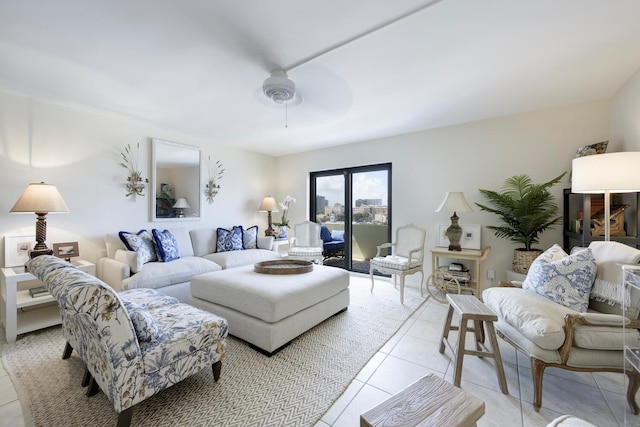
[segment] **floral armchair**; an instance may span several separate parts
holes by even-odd
[[[495,328],[500,336],[530,358],[533,379],[534,399],[534,410],[539,411],[542,405],[543,375],[546,367],[554,367],[567,370],[585,372],[623,372],[628,376],[627,401],[632,412],[637,415],[639,410],[635,397],[640,385],[640,374],[634,370],[624,366],[623,343],[640,345],[640,336],[638,332],[638,301],[640,297],[633,292],[627,294],[622,282],[621,264],[637,264],[640,260],[640,250],[617,242],[594,241],[586,248],[578,248],[568,255],[556,244],[534,261],[524,282],[503,282],[501,287],[494,287],[484,290],[482,295],[484,303],[496,313],[498,318]],[[627,304],[627,309],[623,318],[621,304]]]
[[[62,260],[51,256],[39,256],[29,261],[28,266],[31,273],[42,280],[59,304],[62,320],[62,331],[67,343],[63,357],[67,359],[75,348],[85,364],[90,380],[88,395],[94,395],[99,387],[106,395],[118,414],[118,426],[129,426],[131,419],[133,406],[207,367],[212,365],[214,380],[218,380],[221,369],[221,361],[225,355],[228,326],[226,319],[181,303],[177,300],[150,289],[139,289],[117,293],[105,283]]]

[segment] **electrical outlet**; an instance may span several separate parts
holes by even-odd
[[[487,273],[487,278],[490,280],[494,280],[495,278],[495,270],[488,270]]]

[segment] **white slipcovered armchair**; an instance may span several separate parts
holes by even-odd
[[[288,252],[288,256],[295,259],[300,259],[315,262],[321,265],[323,264],[323,242],[321,238],[321,226],[315,222],[305,221],[294,225],[294,236],[291,240]]]
[[[400,276],[400,300],[403,305],[404,293],[405,276],[414,274],[420,272],[421,276],[421,283],[424,279],[423,265],[424,263],[424,245],[427,231],[412,224],[404,226],[400,227],[396,230],[395,242],[391,243],[387,243],[377,246],[377,252],[375,257],[370,260],[371,293],[375,285],[373,275],[374,270],[387,274],[393,275],[394,285],[395,287],[397,277]],[[392,250],[390,255],[382,256],[381,251],[388,248]]]
[[[637,264],[640,260],[640,250],[617,242],[600,242],[591,242],[587,249],[568,255],[557,245],[547,251],[532,264],[524,283],[514,282],[487,289],[482,294],[484,303],[494,311],[498,317],[495,327],[500,336],[530,358],[533,379],[534,397],[534,409],[538,412],[542,404],[543,376],[546,367],[554,367],[573,371],[592,372],[625,372],[628,377],[627,400],[632,412],[638,414],[638,406],[634,397],[640,385],[640,374],[632,369],[624,369],[623,343],[640,345],[640,336],[637,329],[638,297],[633,291],[627,295],[622,284],[622,273],[621,264]],[[626,312],[627,317],[622,316],[621,301],[631,301]],[[590,275],[593,281],[587,287],[578,284],[585,281]]]

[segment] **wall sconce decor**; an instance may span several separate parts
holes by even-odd
[[[138,195],[144,196],[145,184],[149,182],[147,178],[143,180],[141,171],[139,170],[138,165],[139,143],[138,143],[135,155],[129,143],[125,148],[124,152],[120,152],[124,162],[119,164],[129,171],[129,175],[125,184],[127,191],[126,197]]]
[[[205,184],[205,188],[203,191],[207,201],[212,204],[214,198],[220,190],[221,186],[217,182],[222,178],[225,171],[221,162],[218,160],[212,168],[211,157],[210,155],[208,158],[208,180]]]

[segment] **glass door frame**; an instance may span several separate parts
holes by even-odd
[[[352,271],[352,235],[353,175],[359,173],[377,171],[387,171],[387,241],[391,243],[392,217],[392,163],[381,163],[370,165],[341,168],[329,170],[310,172],[310,189],[309,216],[310,220],[316,222],[316,216],[317,208],[316,204],[317,196],[317,192],[316,182],[317,178],[342,175],[344,179],[344,195],[345,217],[344,221],[345,233],[345,269]]]

